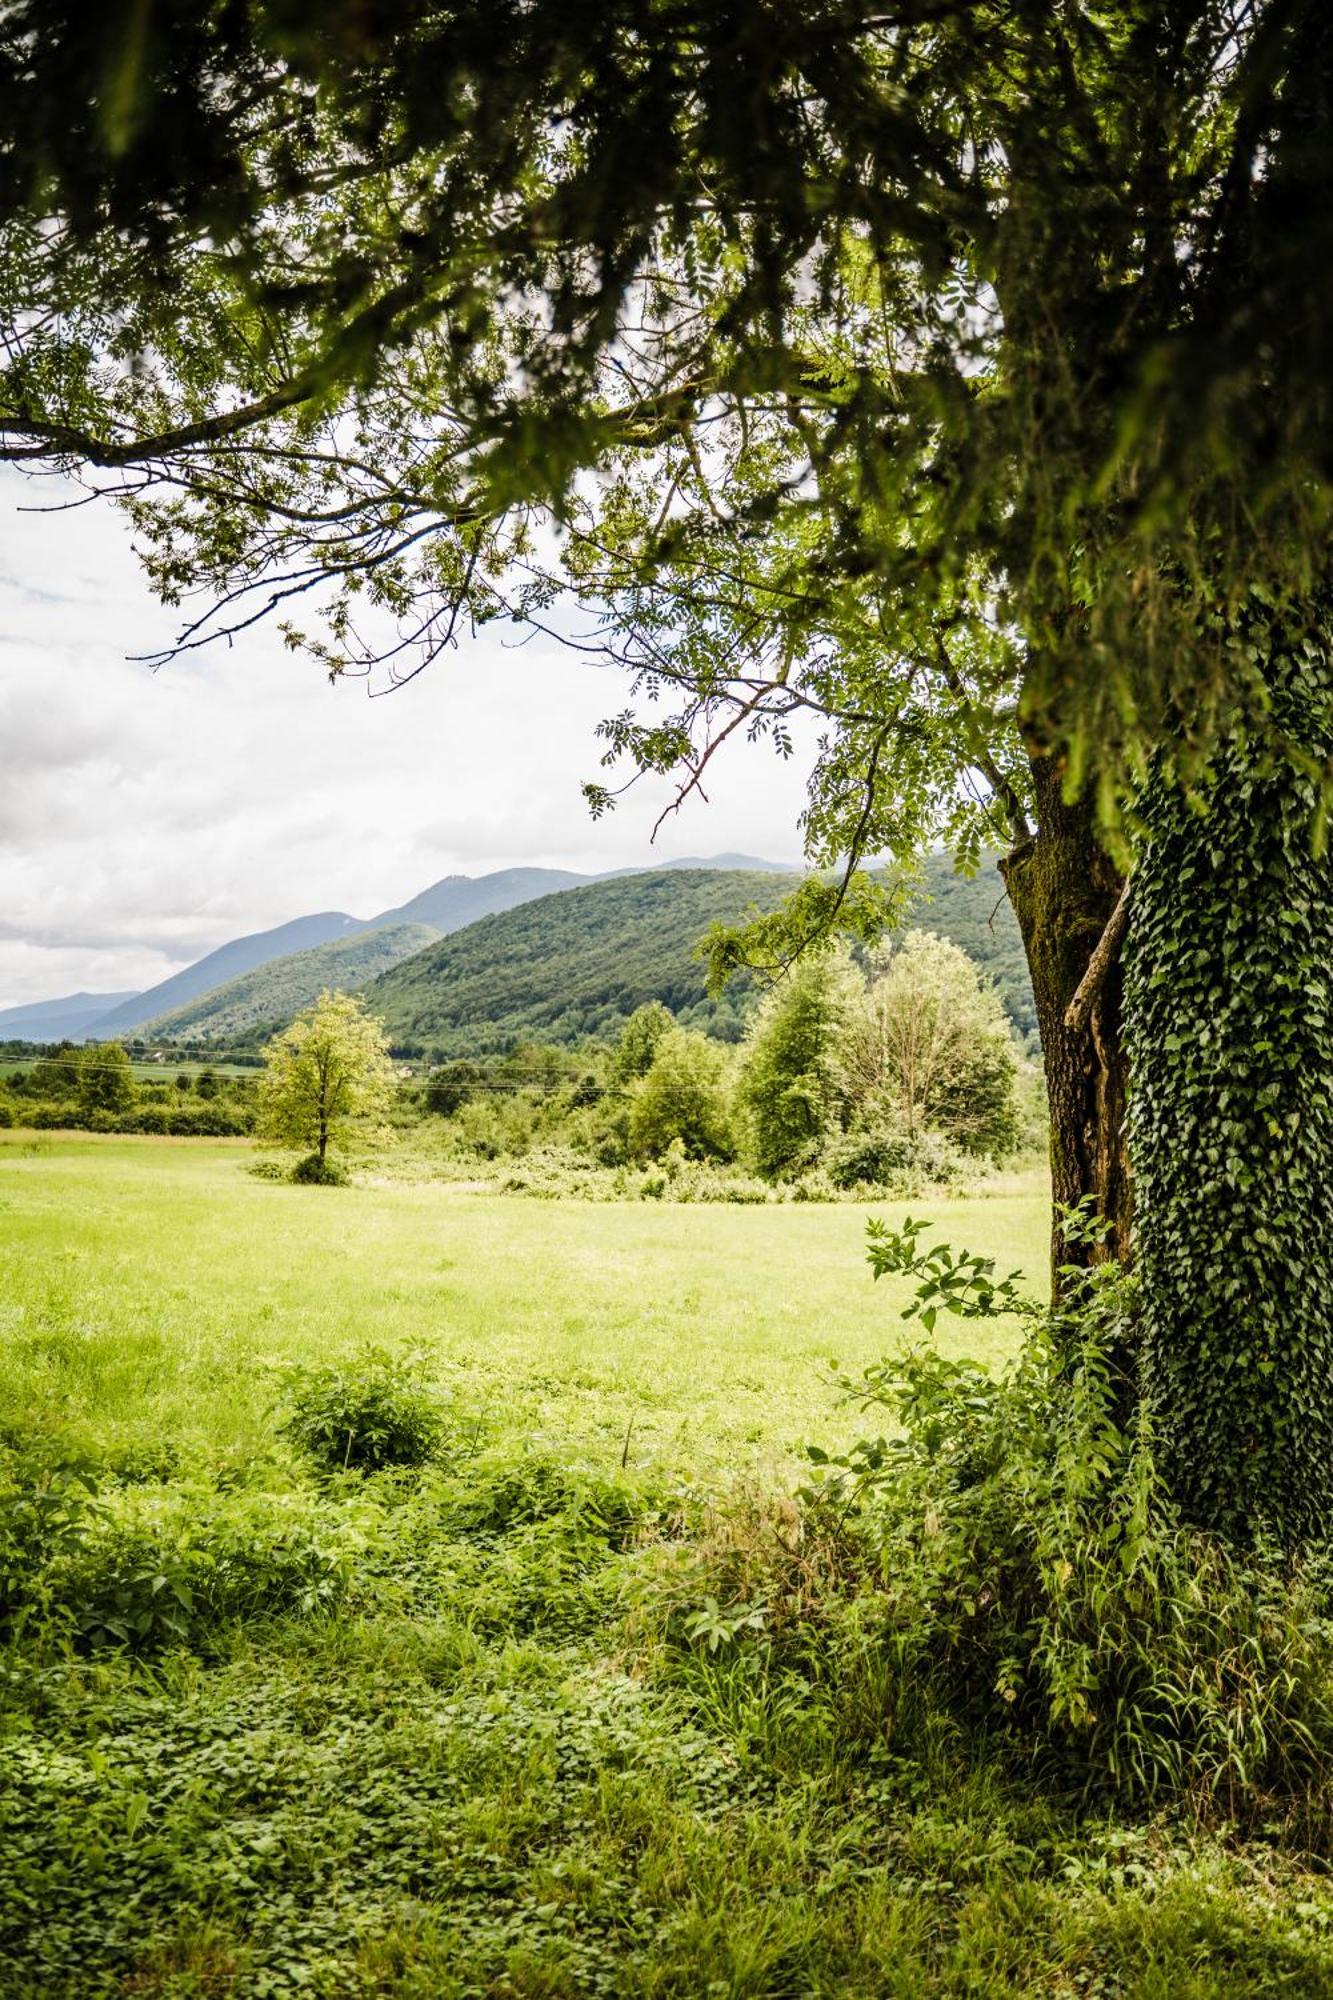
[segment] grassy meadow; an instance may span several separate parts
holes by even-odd
[[[902,1281],[872,1282],[864,1260],[864,1211],[850,1205],[702,1206],[522,1199],[426,1181],[302,1189],[253,1178],[247,1144],[44,1136],[0,1132],[0,1402],[10,1599],[24,1548],[45,1550],[42,1580],[0,1651],[4,1848],[0,1855],[0,1992],[17,1996],[515,1996],[1096,1995],[1333,1994],[1333,1901],[1322,1875],[1276,1836],[1164,1817],[1121,1821],[944,1732],[906,1755],[889,1727],[843,1736],[837,1687],[734,1668],[741,1640],[710,1595],[710,1553],[782,1532],[805,1441],[831,1448],[866,1430],[829,1384],[830,1362],[856,1372],[904,1341]],[[443,1410],[444,1439],[427,1464],[368,1473],[315,1461],[284,1426],[317,1371],[407,1362]],[[1045,1267],[1046,1197],[1036,1180],[928,1209],[950,1239],[1036,1276]],[[997,1366],[1016,1348],[1015,1326],[945,1321],[939,1343]]]

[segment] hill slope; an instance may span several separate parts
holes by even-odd
[[[412,1052],[451,1054],[502,1050],[527,1038],[568,1042],[612,1033],[636,1006],[656,997],[689,1020],[727,1037],[738,1035],[748,995],[745,980],[735,981],[720,1002],[707,1001],[703,968],[692,953],[712,921],[736,921],[750,905],[774,909],[796,879],[763,871],[663,870],[614,878],[552,895],[485,919],[426,948],[365,988],[366,1004],[384,1020],[394,1046]]]
[[[398,924],[360,933],[271,961],[144,1025],[139,1032],[153,1039],[233,1047],[262,1039],[273,1026],[285,1022],[327,990],[353,991],[435,941],[438,933],[424,924]]]
[[[357,919],[341,912],[323,912],[229,942],[172,976],[99,1017],[91,1029],[96,1040],[112,1039],[180,1007],[193,999],[276,958],[312,948],[362,928]]]

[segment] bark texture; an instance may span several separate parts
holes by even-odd
[[[1132,1197],[1126,1134],[1127,1064],[1121,1038],[1122,977],[1118,960],[1110,964],[1083,1023],[1070,1027],[1065,1017],[1122,894],[1123,877],[1097,841],[1091,802],[1086,796],[1070,804],[1061,796],[1061,775],[1052,758],[1036,757],[1032,765],[1038,831],[1018,844],[1000,867],[1024,940],[1042,1041],[1050,1118],[1050,1152],[1053,1196],[1052,1291],[1058,1300],[1061,1266],[1109,1256],[1124,1261],[1129,1255]],[[1088,1197],[1112,1226],[1104,1244],[1092,1250],[1066,1241],[1057,1212]]]

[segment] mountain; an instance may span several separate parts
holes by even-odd
[[[572,1043],[589,1036],[613,1034],[635,1007],[656,997],[685,1019],[731,1040],[739,1034],[753,989],[743,977],[732,982],[719,1002],[706,998],[704,968],[693,951],[713,920],[736,921],[751,907],[774,909],[798,879],[761,870],[727,871],[709,867],[628,874],[566,890],[482,919],[407,959],[362,990],[367,1007],[384,1021],[394,1046],[408,1052],[447,1054],[499,1051],[527,1038]]]
[[[105,1013],[135,998],[134,994],[123,992],[101,994],[81,992],[42,1002],[32,1002],[0,1010],[0,1040],[28,1040],[36,1042],[80,1041],[91,1026]]]
[[[585,910],[596,919],[604,904],[578,905],[573,917],[556,924],[548,911],[538,922],[555,955],[544,962],[521,926],[509,932],[484,931],[466,947],[467,991],[442,1011],[435,996],[406,999],[418,975],[390,990],[394,1032],[414,1037],[414,1020],[480,1047],[531,1033],[577,1036],[597,1030],[577,1022],[610,1020],[637,1005],[633,992],[677,991],[683,1011],[723,1034],[736,1033],[748,1003],[747,989],[738,984],[718,1003],[707,1002],[692,947],[715,916],[732,920],[749,900],[771,909],[799,873],[751,856],[723,855],[592,877],[550,868],[512,868],[480,877],[448,876],[401,905],[367,920],[329,911],[232,941],[141,995],[75,995],[0,1012],[0,1036],[37,1040],[111,1038],[152,1026],[153,1034],[223,1043],[255,1039],[274,1022],[288,1018],[326,985],[361,986],[422,953],[433,937],[450,936],[525,909],[616,887],[624,891],[634,882],[691,883],[671,911],[667,929],[655,945],[632,922],[623,942],[596,920],[581,945],[575,935]],[[947,855],[930,855],[910,922],[953,938],[993,977],[1015,1024],[1025,1032],[1036,1025],[1019,931],[992,859],[970,883],[953,874]],[[321,951],[373,939],[367,951],[321,959]],[[486,969],[479,954],[511,952],[515,962]],[[688,938],[689,910],[704,910]],[[735,899],[741,881],[750,884],[738,905]]]
[[[377,929],[390,925],[425,924],[441,936],[458,930],[484,916],[506,910],[545,895],[584,884],[596,878],[567,871],[537,867],[525,867],[497,871],[478,878],[457,875],[443,878],[404,904],[370,919],[368,928]]]
[[[112,1039],[183,1005],[220,985],[274,959],[323,944],[362,928],[360,921],[341,912],[325,912],[292,921],[270,930],[244,936],[220,947],[178,973],[100,1016],[92,1026],[96,1040]]]
[[[108,995],[111,1004],[104,1013],[88,1018],[80,1032],[92,1032],[97,1039],[112,1039],[176,1014],[202,996],[266,964],[348,936],[410,924],[423,924],[440,936],[451,933],[491,913],[502,912],[535,898],[604,878],[539,867],[498,870],[476,878],[459,875],[445,877],[405,903],[363,920],[340,912],[325,912],[235,940],[139,995]],[[733,856],[673,865],[710,869],[730,865]],[[772,870],[777,864],[755,861],[755,869]]]
[[[438,933],[426,924],[396,924],[358,933],[269,962],[200,996],[185,1006],[147,1022],[139,1032],[151,1039],[232,1047],[265,1039],[274,1026],[284,1024],[326,990],[354,991],[389,968],[434,942]]]

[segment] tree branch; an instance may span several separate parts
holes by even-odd
[[[1076,1034],[1087,1027],[1095,1004],[1110,970],[1121,949],[1129,917],[1131,883],[1128,879],[1090,959],[1084,975],[1067,1007],[1064,1018],[1065,1027]]]

